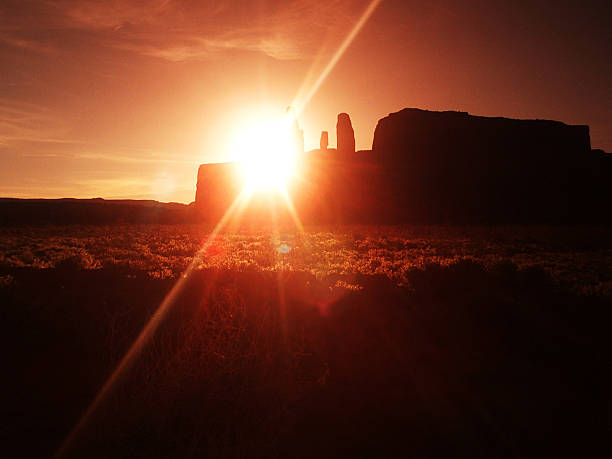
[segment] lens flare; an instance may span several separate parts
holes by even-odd
[[[279,190],[284,188],[296,172],[296,166],[297,148],[289,118],[282,118],[275,120],[271,119],[257,122],[243,129],[236,141],[234,149],[239,160],[245,185],[250,191],[265,190]]]
[[[153,338],[157,329],[185,286],[186,282],[221,230],[227,226],[233,218],[237,218],[248,204],[254,191],[261,189],[276,189],[282,196],[299,231],[303,231],[302,225],[286,188],[287,182],[295,175],[298,155],[303,152],[303,137],[300,151],[293,124],[295,118],[285,117],[278,120],[263,121],[247,127],[237,139],[234,150],[241,161],[245,183],[245,187],[228,209],[192,261],[160,305],[134,342],[56,452],[54,457],[63,457],[68,453],[99,407],[113,392],[117,383],[130,368]],[[293,113],[299,115],[355,38],[382,0],[372,0],[312,87],[307,91],[301,91],[292,105],[298,109]],[[284,285],[279,271],[278,276],[283,334],[286,335],[286,307]],[[292,248],[284,244],[279,247],[278,253],[285,256]]]

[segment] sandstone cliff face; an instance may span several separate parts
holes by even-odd
[[[337,118],[336,133],[337,131],[337,151],[340,153],[355,153],[355,141],[354,132],[350,118],[347,113],[340,113]]]
[[[242,181],[239,164],[231,162],[225,163],[212,163],[200,165],[198,171],[195,204],[197,209],[201,212],[207,214],[211,220],[220,218],[231,205],[241,191]]]
[[[540,120],[523,120],[495,117],[472,116],[466,112],[448,111],[440,112],[423,110],[414,108],[407,108],[379,120],[375,131],[372,149],[375,153],[390,152],[398,153],[410,151],[414,155],[427,152],[431,155],[442,155],[451,151],[462,150],[465,155],[471,156],[488,152],[504,160],[503,152],[512,152],[514,161],[521,156],[525,157],[536,150],[545,155],[559,157],[572,156],[590,151],[589,126],[571,126],[558,121]]]
[[[589,180],[588,166],[590,149],[589,126],[571,126],[557,121],[539,120],[522,120],[473,116],[463,112],[436,112],[409,108],[389,115],[378,122],[375,132],[372,149],[382,162],[392,166],[398,176],[389,183],[413,197],[404,199],[403,205],[420,208],[428,217],[452,221],[457,219],[491,221],[554,221],[570,219],[578,213],[585,197],[583,187]]]
[[[328,133],[327,131],[323,131],[321,132],[320,141],[320,149],[323,150],[327,150],[329,144],[328,137]]]

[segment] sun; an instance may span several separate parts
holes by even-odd
[[[234,149],[240,164],[245,187],[251,191],[268,190],[266,191],[284,190],[291,179],[295,176],[299,146],[296,136],[297,124],[288,116],[283,117],[261,119],[250,124],[243,128],[237,137]]]

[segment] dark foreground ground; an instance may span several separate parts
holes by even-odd
[[[66,450],[69,457],[504,457],[606,457],[610,423],[609,333],[611,297],[569,291],[553,281],[544,270],[502,262],[487,266],[470,259],[404,271],[402,286],[385,276],[357,274],[320,279],[305,273],[204,269],[191,274],[156,334]],[[155,278],[145,272],[118,266],[85,271],[77,265],[61,264],[57,268],[3,267],[0,276],[1,329],[3,372],[0,394],[1,457],[46,457],[57,450],[177,279]]]

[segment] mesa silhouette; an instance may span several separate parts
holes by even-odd
[[[321,133],[321,147],[301,155],[300,178],[289,185],[289,191],[298,215],[304,222],[329,223],[599,223],[612,221],[605,206],[612,196],[612,155],[591,148],[588,125],[575,126],[548,120],[522,120],[497,117],[484,117],[456,111],[435,111],[407,108],[378,120],[371,150],[355,152],[354,134],[349,115],[341,112],[337,125],[338,149],[328,149],[327,130]],[[211,221],[220,218],[242,190],[238,163],[202,164],[199,169],[195,204],[200,216]],[[251,200],[242,217],[250,220],[289,219],[290,215],[280,197],[261,193]]]

